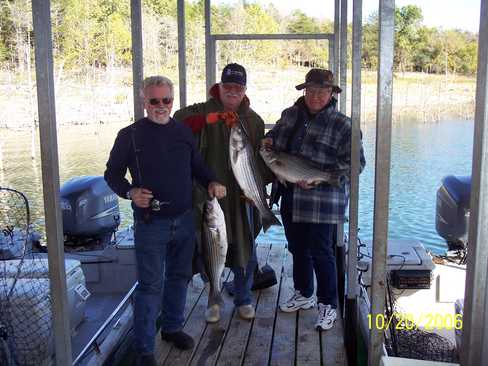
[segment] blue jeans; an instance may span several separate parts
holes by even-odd
[[[156,320],[160,312],[162,320],[161,329],[166,332],[175,332],[183,329],[184,319],[184,310],[188,283],[192,275],[192,259],[194,248],[194,220],[192,211],[190,210],[175,218],[153,218],[147,223],[139,219],[135,220],[135,247],[138,285],[134,297],[134,319],[136,350],[141,354],[153,353],[154,349],[156,330]]]
[[[254,272],[257,265],[256,246],[253,242],[248,244],[253,246],[252,251],[247,264],[246,268],[238,267],[233,267],[232,270],[234,274],[234,306],[248,305],[252,303],[251,289],[253,284]]]
[[[313,276],[315,271],[317,282],[317,303],[328,304],[336,309],[338,300],[337,293],[337,273],[335,256],[334,251],[334,232],[336,229],[336,224],[308,223],[293,223],[291,210],[286,209],[282,209],[281,212],[285,233],[288,243],[288,249],[293,256],[293,274],[294,288],[299,291],[303,296],[308,297],[312,296],[314,292],[314,285]]]
[[[243,244],[251,246],[251,252],[246,267],[233,267],[232,270],[234,274],[234,306],[248,305],[252,303],[251,289],[253,284],[254,272],[257,266],[257,262],[256,245],[254,241],[254,236],[253,229],[254,225],[253,220],[253,207],[246,203],[246,213],[250,229],[250,235],[249,242]]]

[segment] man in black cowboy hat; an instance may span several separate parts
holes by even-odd
[[[302,181],[295,184],[288,183],[286,187],[280,185],[281,201],[280,209],[289,250],[293,256],[293,277],[295,292],[291,298],[279,306],[282,311],[289,312],[315,307],[313,272],[317,277],[317,289],[318,317],[315,329],[324,330],[332,328],[337,316],[337,278],[333,236],[336,224],[343,222],[347,203],[347,183],[337,187],[325,184],[313,186]],[[261,142],[264,147],[297,155],[308,160],[318,168],[325,170],[350,170],[351,120],[336,109],[337,101],[333,94],[341,92],[341,88],[335,84],[332,72],[324,69],[311,69],[306,75],[305,82],[296,86],[297,91],[304,89],[304,93],[293,106],[284,110],[280,120]],[[361,146],[361,171],[366,163]]]

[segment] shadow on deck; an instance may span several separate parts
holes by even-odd
[[[346,360],[343,341],[343,329],[342,320],[338,319],[334,328],[326,332],[319,332],[314,329],[317,313],[315,309],[301,311],[294,313],[284,313],[279,311],[277,305],[291,296],[293,291],[292,268],[292,259],[284,245],[258,244],[258,258],[261,265],[267,261],[277,273],[278,284],[270,288],[254,292],[253,300],[256,308],[256,318],[252,321],[241,320],[234,309],[232,298],[225,292],[223,297],[225,305],[221,313],[221,320],[215,324],[207,324],[204,317],[207,301],[207,295],[200,277],[196,275],[189,287],[186,308],[186,321],[184,330],[195,338],[196,347],[190,351],[180,351],[157,337],[156,344],[156,355],[159,365],[308,365],[346,365]]]

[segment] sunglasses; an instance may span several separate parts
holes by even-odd
[[[155,105],[159,105],[161,102],[166,105],[170,104],[173,102],[173,98],[169,97],[165,97],[163,98],[153,98],[149,99],[149,104],[155,106]]]

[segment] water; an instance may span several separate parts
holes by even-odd
[[[402,239],[414,238],[419,240],[435,252],[443,252],[446,247],[442,238],[437,235],[435,228],[435,217],[436,193],[441,183],[441,179],[447,175],[471,175],[473,139],[473,129],[474,125],[472,121],[445,121],[435,124],[405,124],[394,128],[392,132],[392,148],[390,185],[389,238]],[[360,236],[371,240],[373,228],[374,190],[375,129],[365,130],[363,141],[367,160],[367,165],[360,178],[360,197],[359,218]]]
[[[389,238],[414,238],[420,240],[429,248],[437,252],[442,252],[445,248],[443,241],[435,232],[435,208],[436,192],[444,175],[471,175],[473,121],[444,121],[436,124],[422,124],[414,123],[395,126],[392,133],[392,148],[389,233]],[[109,125],[60,127],[58,134],[60,177],[61,184],[73,176],[86,175],[102,175],[109,152],[117,132],[124,124],[111,124]],[[31,206],[33,222],[42,223],[43,216],[41,172],[40,165],[38,135],[36,139],[36,159],[31,159],[31,141],[29,132],[0,130],[0,158],[3,152],[3,171],[0,163],[0,185],[16,188],[26,194]],[[374,179],[375,127],[363,127],[363,142],[367,161],[367,165],[360,178],[360,198],[359,215],[360,237],[369,241],[372,236],[374,197]],[[258,241],[274,241],[281,242],[285,241],[282,228],[273,227]],[[120,200],[122,216],[122,226],[131,223],[130,207],[127,200]]]

